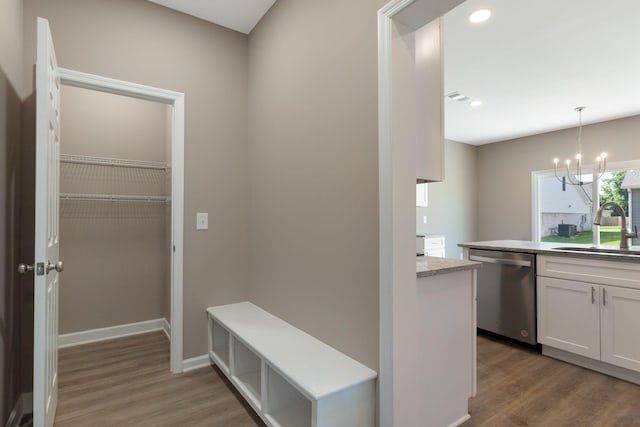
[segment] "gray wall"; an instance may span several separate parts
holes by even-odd
[[[573,128],[497,143],[479,146],[477,170],[478,182],[478,240],[507,239],[531,240],[532,209],[531,198],[531,171],[553,169],[553,157],[566,158],[576,154],[577,129]],[[591,125],[583,127],[583,155],[587,158],[593,158],[602,151],[606,151],[610,162],[640,159],[640,145],[637,138],[640,133],[640,116],[625,118]]]
[[[477,159],[477,147],[453,141],[445,140],[445,180],[441,182],[428,184],[428,207],[416,207],[416,226],[417,234],[435,234],[444,235],[446,239],[446,257],[459,259],[462,253],[457,243],[474,241],[476,237],[477,206],[478,202],[476,185],[477,179],[476,163]],[[423,224],[423,216],[427,216],[427,224]]]
[[[378,369],[378,243],[377,94],[377,10],[387,1],[379,0],[338,1],[279,0],[249,36],[249,125],[250,225],[251,245],[249,297],[251,301],[369,366]]]
[[[63,334],[155,319],[164,318],[167,278],[170,274],[168,243],[165,236],[166,228],[165,205],[158,203],[83,201],[62,200],[61,205],[60,234],[60,259],[64,260],[66,269],[60,289],[59,333]],[[63,86],[61,97],[61,153],[165,162],[166,105],[110,94]],[[124,168],[66,163],[61,164],[61,193],[133,194],[138,195],[166,195],[166,172],[161,170]]]
[[[22,109],[22,47],[23,43],[22,26],[22,3],[18,0],[0,0],[0,425],[5,425],[10,413],[14,407],[22,389],[21,380],[21,306],[22,292],[16,272],[18,253],[20,222],[20,205],[19,201],[20,187],[20,148]]]
[[[247,36],[170,10],[143,0],[25,0],[25,47],[26,93],[32,93],[32,69],[35,57],[35,24],[37,15],[49,19],[60,66],[76,70],[168,89],[185,93],[185,165],[184,320],[184,358],[206,354],[205,310],[208,306],[246,300],[247,284],[248,232],[247,127]],[[199,232],[195,230],[195,212],[209,212],[209,232]]]

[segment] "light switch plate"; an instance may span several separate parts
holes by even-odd
[[[208,230],[208,213],[197,213],[196,224],[196,229],[199,230]]]

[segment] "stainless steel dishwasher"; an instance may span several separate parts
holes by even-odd
[[[495,251],[491,250],[470,249],[468,259],[484,263],[477,273],[477,320],[478,328],[530,344],[536,344],[536,293],[535,270],[535,255],[528,253]]]

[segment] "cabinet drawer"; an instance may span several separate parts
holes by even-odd
[[[444,248],[440,248],[438,249],[431,249],[426,251],[426,255],[429,256],[434,257],[445,258],[445,250]]]
[[[445,248],[445,238],[442,236],[438,237],[429,237],[425,238],[425,250]]]
[[[556,278],[608,285],[620,286],[630,288],[640,289],[640,264],[628,262],[623,262],[602,260],[598,260],[587,258],[575,258],[560,256],[553,256],[539,255],[537,258],[537,275],[540,276]]]

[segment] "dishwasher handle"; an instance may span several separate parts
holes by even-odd
[[[475,255],[470,255],[469,258],[470,260],[475,261],[497,264],[514,266],[525,267],[531,267],[532,265],[531,261],[523,260],[519,260],[499,258],[487,257]]]

